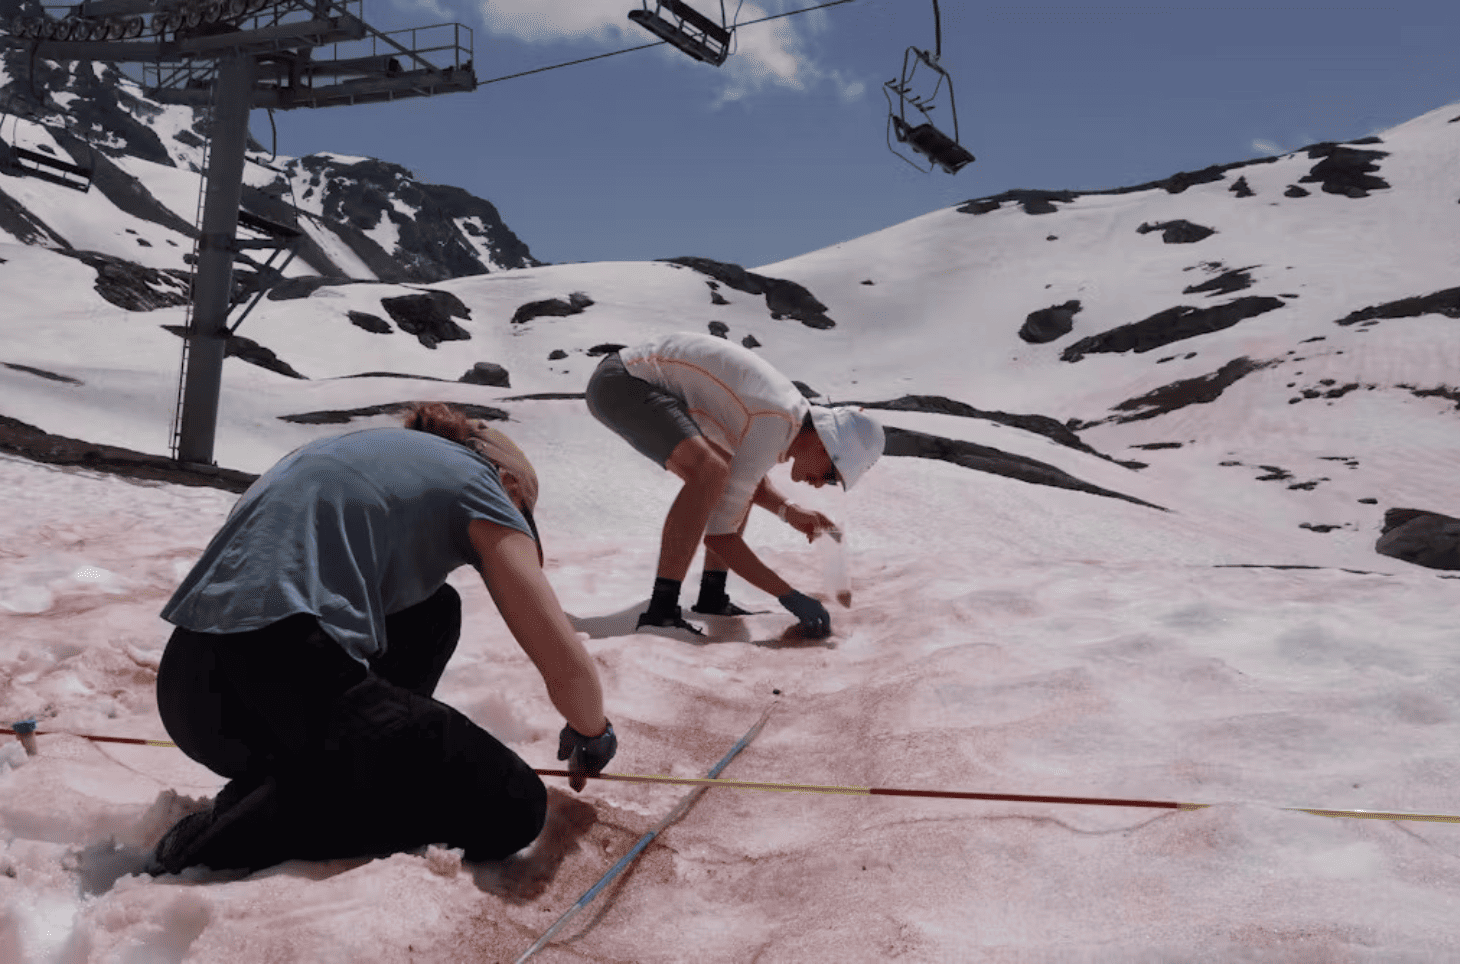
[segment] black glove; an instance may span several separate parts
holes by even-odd
[[[830,634],[830,616],[822,603],[798,591],[793,590],[779,599],[780,603],[798,618],[803,627],[807,638],[821,638]]]
[[[598,737],[587,737],[574,730],[571,725],[565,725],[560,735],[557,759],[569,761],[569,772],[577,774],[596,774],[603,769],[616,753],[617,744],[611,723],[606,722],[608,727]],[[570,784],[575,791],[581,791],[584,785],[583,777],[571,777]]]

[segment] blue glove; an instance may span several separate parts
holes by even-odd
[[[617,744],[612,726],[609,722],[604,733],[596,737],[586,737],[567,725],[561,730],[557,759],[569,761],[568,771],[575,774],[598,774],[615,755]],[[583,777],[570,777],[570,785],[576,791],[581,791],[584,785]]]
[[[821,638],[830,634],[830,617],[828,612],[820,602],[798,591],[793,590],[779,599],[780,603],[798,618],[803,627],[807,638]]]

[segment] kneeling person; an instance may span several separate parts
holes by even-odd
[[[431,698],[460,637],[461,600],[445,578],[463,564],[476,567],[512,634],[541,673],[550,699],[567,722],[560,735],[560,759],[568,759],[574,788],[609,762],[616,748],[597,672],[543,574],[541,548],[532,514],[539,490],[534,467],[508,438],[441,403],[416,407],[404,428],[362,430],[315,441],[287,455],[249,488],[161,614],[176,626],[159,666],[156,695],[165,728],[184,753],[229,780],[210,808],[183,819],[160,841],[146,870],[155,875],[199,865],[222,869],[261,869],[289,859],[320,860],[390,854],[437,841],[461,848],[471,860],[502,859],[533,841],[545,821],[546,792],[537,775],[522,759],[457,710]]]

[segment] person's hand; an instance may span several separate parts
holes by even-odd
[[[795,505],[788,505],[785,510],[785,519],[793,528],[807,536],[808,542],[813,542],[820,534],[831,534],[836,540],[840,541],[840,531],[834,522],[820,512],[801,508]]]
[[[611,724],[606,720],[606,730],[598,737],[586,737],[567,725],[561,730],[557,759],[569,761],[570,785],[575,791],[582,791],[586,779],[581,775],[598,774],[616,753],[616,738]]]
[[[822,638],[830,634],[830,616],[822,603],[798,591],[794,590],[779,598],[780,603],[799,619],[807,638]]]

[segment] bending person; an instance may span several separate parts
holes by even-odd
[[[703,614],[732,615],[745,612],[730,602],[724,588],[729,570],[774,597],[801,622],[810,638],[829,634],[829,614],[820,602],[798,591],[762,562],[742,538],[752,504],[773,512],[810,539],[836,527],[826,515],[791,504],[771,483],[767,474],[776,464],[791,461],[791,479],[819,488],[827,484],[853,485],[882,455],[885,434],[875,419],[856,409],[812,406],[790,380],[749,350],[716,337],[679,332],[637,344],[606,356],[589,381],[586,398],[590,413],[647,457],[685,481],[664,522],[658,570],[648,610],[641,615],[638,624],[700,631],[684,620],[679,604],[680,589],[702,539],[706,549],[700,595],[692,610]]]
[[[532,465],[508,438],[441,403],[416,406],[403,428],[362,430],[319,440],[288,454],[249,488],[161,614],[176,627],[160,663],[156,693],[165,728],[184,753],[229,780],[210,807],[181,820],[160,841],[145,869],[155,875],[200,865],[221,869],[260,869],[290,859],[320,860],[388,854],[438,842],[462,848],[469,860],[502,859],[529,844],[541,830],[546,814],[546,788],[522,759],[459,712],[431,697],[461,633],[461,601],[446,576],[467,563],[477,568],[513,636],[543,676],[549,698],[565,719],[558,756],[582,774],[600,771],[617,749],[596,669],[546,580],[533,516],[539,486]]]

